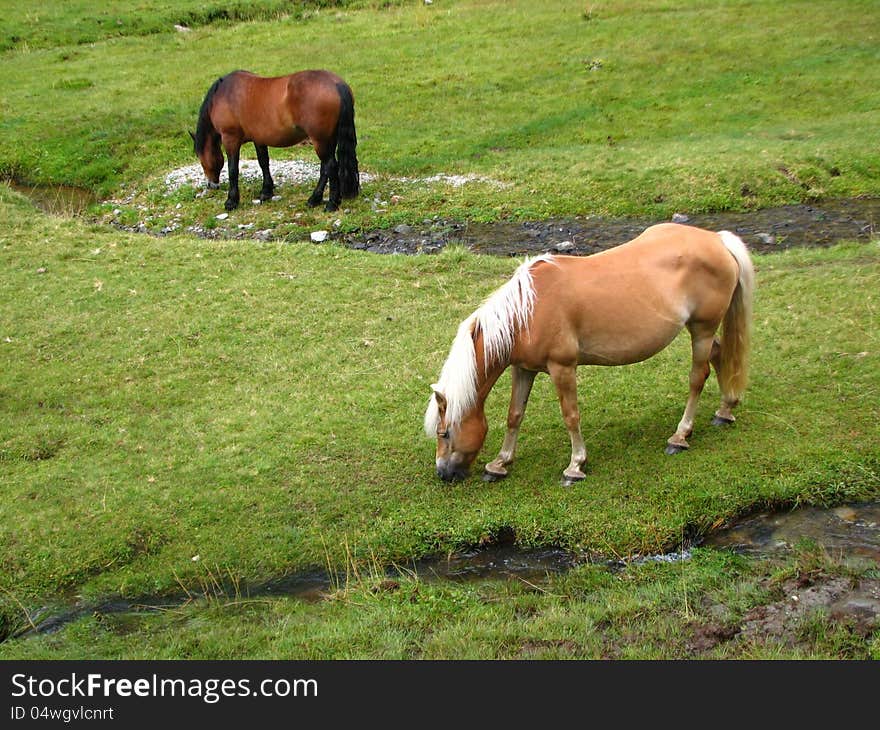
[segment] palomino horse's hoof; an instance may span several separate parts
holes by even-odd
[[[502,480],[506,478],[507,474],[503,474],[489,471],[484,469],[483,473],[482,478],[484,482],[494,482]]]
[[[687,450],[688,447],[676,444],[668,444],[665,448],[665,453],[668,455],[675,455]]]
[[[566,488],[571,487],[577,483],[583,481],[586,477],[571,477],[563,476],[561,482],[561,486],[566,487]]]
[[[712,425],[719,426],[732,425],[736,420],[732,418],[726,418],[721,416],[715,415],[711,422]]]

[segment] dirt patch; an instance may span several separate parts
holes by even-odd
[[[351,248],[377,253],[400,254],[437,253],[449,244],[462,245],[477,253],[504,256],[523,256],[551,252],[586,255],[610,248],[633,238],[649,226],[664,221],[650,218],[607,218],[591,216],[541,221],[473,223],[438,218],[425,220],[415,225],[401,224],[392,229],[378,229],[334,234],[330,237]],[[784,206],[740,213],[697,214],[677,213],[670,220],[713,230],[729,230],[740,236],[753,251],[766,252],[798,247],[827,246],[843,240],[868,240],[880,234],[880,198],[854,198]]]
[[[801,576],[784,581],[780,586],[772,586],[770,578],[765,582],[772,594],[780,597],[774,601],[751,608],[738,622],[732,623],[728,620],[712,621],[692,627],[692,633],[687,642],[688,652],[695,654],[702,654],[727,641],[775,642],[792,648],[802,643],[813,621],[841,627],[864,639],[880,628],[880,580],[872,578],[854,579],[837,576]],[[716,603],[707,607],[709,615],[727,613],[727,607]]]

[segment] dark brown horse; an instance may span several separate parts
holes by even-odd
[[[202,104],[195,133],[190,134],[210,187],[218,187],[224,160],[221,144],[228,158],[229,190],[225,208],[230,211],[239,205],[238,169],[240,148],[247,142],[253,142],[263,175],[260,201],[271,200],[275,185],[270,175],[268,147],[286,147],[310,140],[321,163],[318,183],[307,202],[312,208],[322,202],[325,187],[329,181],[329,197],[325,209],[331,211],[338,209],[341,198],[355,198],[359,191],[359,180],[353,94],[347,83],[334,73],[324,70],[308,70],[284,76],[265,78],[240,69],[218,79],[209,89]]]

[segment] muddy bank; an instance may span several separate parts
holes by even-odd
[[[633,238],[649,226],[664,221],[650,218],[627,218],[577,217],[544,221],[472,223],[435,218],[414,225],[402,224],[394,228],[331,234],[331,238],[351,248],[377,253],[396,254],[437,253],[449,244],[463,245],[477,253],[504,256],[521,256],[552,252],[586,255],[612,247]],[[669,219],[712,230],[729,230],[738,234],[753,251],[766,252],[798,247],[827,246],[843,240],[867,240],[880,233],[880,198],[854,198],[784,206],[748,212],[703,214],[677,213]]]
[[[437,253],[449,245],[460,245],[480,254],[520,257],[548,252],[589,255],[632,239],[651,225],[670,220],[713,230],[730,230],[740,236],[754,252],[767,252],[799,247],[828,246],[840,241],[867,241],[880,235],[880,198],[856,197],[782,206],[752,211],[694,214],[683,211],[666,218],[612,218],[596,216],[581,216],[534,221],[480,223],[448,219],[438,216],[415,223],[402,223],[390,229],[321,232],[313,241],[332,240],[354,249],[383,254],[402,254]],[[29,186],[12,181],[9,186],[31,199],[38,208],[52,215],[82,216],[92,204],[99,202],[91,191],[67,186]],[[272,240],[280,237],[272,227],[256,230],[253,225],[193,225],[186,228],[187,232],[200,237],[213,238]],[[115,212],[101,220],[121,230],[164,236],[179,230],[178,223],[154,229],[145,222],[127,226],[118,220]],[[278,172],[278,180],[301,182],[317,175],[308,163],[292,163]],[[171,172],[166,179],[166,187],[171,190],[183,183],[198,184],[202,174],[196,165]],[[468,182],[472,178],[440,175],[423,179],[425,183],[439,180],[455,186]],[[284,236],[286,240],[310,238],[308,229]],[[255,164],[242,167],[242,173],[256,177]]]

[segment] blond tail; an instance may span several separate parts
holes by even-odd
[[[755,280],[754,268],[748,251],[743,241],[735,235],[727,231],[721,231],[719,234],[725,246],[737,261],[739,268],[739,279],[730,304],[723,321],[723,328],[720,346],[720,366],[718,374],[719,384],[725,401],[732,403],[738,402],[745,390],[748,382],[749,360],[751,345],[752,308]]]

